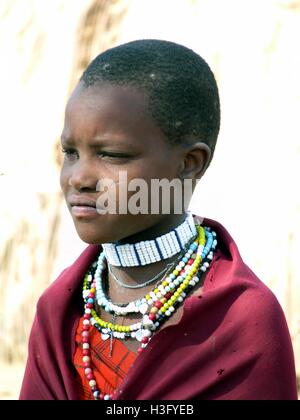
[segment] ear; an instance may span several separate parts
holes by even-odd
[[[193,179],[196,181],[200,179],[204,174],[211,160],[212,156],[212,152],[209,146],[205,143],[201,142],[198,142],[188,146],[184,149],[184,153],[182,161],[181,174],[181,179]]]

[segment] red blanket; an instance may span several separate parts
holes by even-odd
[[[149,399],[168,400],[187,400],[191,399],[212,400],[297,400],[296,380],[293,351],[285,318],[279,303],[271,292],[253,273],[242,260],[235,243],[223,226],[206,218],[202,225],[210,226],[217,232],[219,248],[205,281],[202,295],[190,297],[185,300],[183,316],[178,324],[167,327],[156,333],[144,352],[136,359],[117,392],[116,399],[129,400]],[[88,267],[96,258],[101,246],[90,245],[72,266],[63,271],[57,280],[44,292],[37,305],[37,311],[29,341],[29,354],[20,399],[65,400],[77,400],[76,371],[72,363],[75,349],[75,337],[78,320],[82,314],[81,290],[83,277]]]

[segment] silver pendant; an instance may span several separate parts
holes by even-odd
[[[102,333],[101,336],[104,341],[105,341],[110,338],[111,335],[109,334]]]

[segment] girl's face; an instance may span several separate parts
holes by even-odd
[[[66,107],[65,122],[62,134],[62,147],[65,154],[64,161],[61,172],[61,186],[77,231],[81,239],[88,243],[100,243],[113,242],[132,237],[131,241],[139,239],[139,233],[147,231],[149,235],[158,234],[163,229],[171,228],[183,219],[182,215],[150,214],[99,214],[95,208],[97,200],[100,196],[98,182],[104,179],[110,179],[116,184],[116,208],[119,209],[119,177],[120,171],[126,174],[128,184],[132,179],[144,179],[150,187],[151,179],[172,179],[179,178],[182,167],[182,148],[169,146],[163,133],[154,123],[146,110],[147,105],[145,97],[141,92],[133,88],[113,85],[102,85],[85,88],[80,83],[73,93]],[[129,199],[137,190],[127,193]]]

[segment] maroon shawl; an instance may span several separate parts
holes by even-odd
[[[297,400],[294,359],[290,336],[282,309],[272,293],[253,273],[244,263],[233,240],[222,225],[206,218],[203,224],[214,228],[218,236],[218,250],[205,280],[202,295],[187,298],[184,303],[184,312],[179,323],[167,327],[156,333],[144,352],[137,358],[117,393],[117,399],[128,400],[187,400],[191,399],[212,400]],[[49,400],[78,400],[75,380],[76,372],[72,362],[75,349],[75,332],[82,312],[81,287],[84,274],[99,252],[100,246],[90,245],[72,266],[63,271],[56,281],[45,291],[39,300],[29,342],[29,354],[21,391],[20,399]]]

